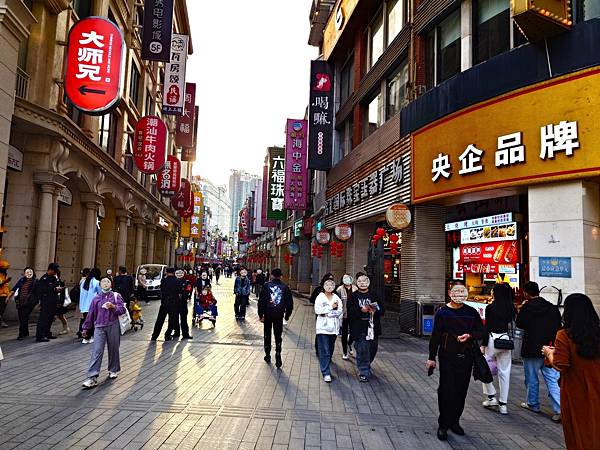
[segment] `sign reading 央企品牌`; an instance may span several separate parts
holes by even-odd
[[[572,259],[569,257],[539,257],[539,277],[560,278],[572,278]]]

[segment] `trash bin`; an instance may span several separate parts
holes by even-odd
[[[430,336],[432,334],[434,321],[435,309],[436,309],[434,304],[422,304],[421,307],[422,308],[421,313],[421,334],[426,336]]]
[[[515,327],[513,333],[514,349],[512,352],[512,357],[513,361],[521,361],[521,351],[523,338],[524,334],[524,330]]]

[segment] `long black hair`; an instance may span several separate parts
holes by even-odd
[[[102,275],[100,269],[98,268],[93,268],[87,276],[83,286],[84,290],[89,290],[91,279],[94,278],[99,281]]]
[[[574,343],[576,347],[578,355],[587,359],[591,359],[600,357],[600,319],[589,297],[583,294],[576,293],[570,295],[566,298],[564,306],[563,321],[564,326],[570,338]]]
[[[493,307],[501,318],[508,323],[514,319],[515,315],[515,311],[513,299],[513,292],[508,284],[503,283],[501,284],[496,284],[492,289],[494,297]]]

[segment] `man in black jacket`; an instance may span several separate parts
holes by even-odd
[[[293,300],[291,292],[288,286],[281,281],[282,273],[281,269],[277,268],[272,270],[272,281],[265,284],[261,292],[258,302],[258,314],[260,321],[264,323],[264,343],[265,355],[264,359],[269,365],[271,362],[271,328],[275,337],[276,363],[276,368],[281,368],[282,364],[281,354],[282,348],[282,342],[283,320],[289,320],[293,310]]]
[[[34,296],[40,304],[40,313],[37,324],[36,337],[36,342],[47,342],[51,339],[55,339],[51,332],[51,326],[56,312],[59,294],[65,288],[59,286],[59,281],[56,275],[59,269],[59,265],[55,263],[50,263],[47,270],[47,273],[43,275],[37,283],[34,290]]]
[[[121,295],[126,307],[129,311],[131,316],[130,304],[131,298],[133,295],[135,287],[133,277],[127,274],[127,268],[121,265],[118,270],[119,274],[113,278],[113,290]]]
[[[162,329],[166,317],[168,316],[168,326],[164,338],[166,342],[172,340],[172,331],[179,328],[175,325],[176,315],[176,308],[177,304],[180,300],[182,293],[182,284],[176,277],[174,268],[170,267],[166,269],[166,276],[161,282],[161,304],[156,321],[151,340],[156,341]]]
[[[173,319],[174,331],[173,338],[179,338],[181,334],[183,339],[194,339],[190,334],[189,325],[187,321],[188,311],[188,301],[191,297],[193,288],[191,282],[185,278],[185,273],[183,269],[178,269],[175,274],[181,285],[181,294],[174,307],[174,321]]]
[[[559,372],[553,368],[544,366],[544,359],[541,352],[544,345],[554,345],[556,335],[561,326],[562,320],[558,307],[539,296],[540,292],[538,284],[534,282],[527,282],[523,288],[526,301],[521,308],[516,320],[516,326],[525,331],[521,350],[527,391],[527,401],[520,404],[524,408],[536,412],[540,412],[539,391],[539,372],[541,372],[546,384],[554,413],[552,418],[555,422],[560,420],[560,389],[558,384]]]

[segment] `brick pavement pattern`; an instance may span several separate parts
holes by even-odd
[[[219,303],[219,317],[215,329],[208,323],[193,329],[194,341],[150,342],[150,334],[158,308],[157,301],[144,307],[145,329],[127,333],[121,340],[121,374],[115,382],[107,379],[106,354],[98,388],[81,390],[92,348],[64,335],[47,344],[16,340],[16,326],[0,331],[0,341],[5,357],[0,370],[0,449],[220,449],[324,449],[508,449],[526,448],[544,449],[565,448],[561,426],[552,422],[544,386],[539,393],[545,403],[544,414],[532,414],[517,406],[525,397],[521,365],[514,365],[508,417],[482,408],[481,384],[472,382],[462,423],[467,433],[464,437],[450,436],[447,444],[437,441],[437,374],[428,378],[424,366],[427,353],[427,340],[396,334],[390,314],[384,325],[387,329],[374,365],[374,376],[369,383],[359,383],[353,358],[343,362],[338,339],[332,370],[334,382],[326,385],[322,380],[314,350],[314,315],[308,301],[296,299],[294,312],[284,336],[283,351],[284,366],[281,372],[263,362],[262,327],[256,315],[256,301],[252,300],[245,323],[236,323],[233,313],[233,279],[223,279],[214,291]]]

